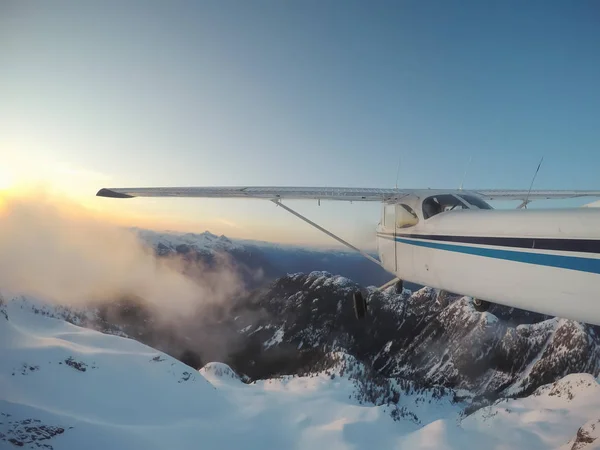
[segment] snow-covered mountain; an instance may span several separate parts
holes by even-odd
[[[536,317],[530,313],[495,306],[493,310],[498,314],[476,312],[468,298],[449,297],[441,300],[433,289],[424,288],[414,293],[395,294],[392,288],[371,298],[369,318],[363,322],[354,319],[350,296],[359,286],[345,278],[321,272],[284,276],[269,288],[256,293],[249,302],[260,314],[249,315],[249,322],[241,309],[234,320],[246,343],[238,358],[235,354],[229,363],[252,377],[260,378],[277,373],[301,373],[304,368],[320,361],[324,353],[332,349],[340,349],[373,367],[379,375],[412,379],[424,386],[437,385],[468,390],[486,399],[529,394],[542,385],[557,380],[572,372],[584,372],[597,376],[600,372],[600,335],[595,327],[564,319],[537,317],[540,322],[530,323]],[[511,319],[498,319],[504,315]]]
[[[197,233],[158,232],[136,228],[132,229],[144,243],[155,249],[156,254],[160,256],[179,255],[190,261],[201,261],[205,263],[212,264],[216,255],[226,255],[228,262],[244,279],[250,287],[256,287],[265,281],[271,281],[288,273],[309,272],[316,270],[324,270],[351,278],[361,285],[382,285],[391,279],[391,275],[378,266],[370,262],[357,253],[338,249],[323,249],[245,240],[235,240],[222,236],[217,236],[209,232]],[[256,277],[258,272],[262,277]]]
[[[243,245],[235,243],[231,240],[223,235],[217,236],[207,231],[202,233],[192,233],[160,232],[137,228],[131,229],[145,242],[156,249],[159,254],[165,254],[175,252],[184,254],[191,250],[198,252],[210,254],[215,251],[235,251],[246,249]]]
[[[197,448],[220,449],[344,448],[353,449],[393,448],[420,449],[439,448],[464,450],[485,448],[562,449],[599,449],[600,385],[592,375],[571,374],[553,383],[541,386],[526,397],[501,400],[467,415],[471,400],[468,393],[434,386],[424,388],[402,378],[371,380],[367,375],[371,370],[354,357],[342,352],[329,352],[322,370],[256,381],[249,384],[224,363],[210,363],[197,371],[165,354],[133,340],[78,327],[59,318],[65,316],[76,321],[83,315],[67,310],[42,307],[22,297],[0,304],[0,448],[92,449],[188,449]],[[343,288],[346,281],[328,278],[327,283]],[[287,338],[285,330],[277,335],[282,342]]]
[[[396,294],[392,288],[380,294],[346,277],[323,271],[288,273],[291,266],[317,267],[325,261],[338,268],[352,261],[346,252],[324,252],[234,241],[209,234],[168,234],[134,230],[159,258],[195,281],[202,294],[181,312],[168,289],[150,303],[134,290],[76,308],[59,307],[29,296],[6,294],[0,301],[0,445],[77,449],[92,439],[92,448],[188,448],[203,442],[208,448],[261,447],[272,441],[275,448],[335,447],[342,448],[598,448],[600,349],[600,328],[492,304],[488,313],[475,312],[469,299],[450,295],[440,297],[434,289],[424,288]],[[246,280],[246,290],[230,289],[224,297],[215,284],[239,277],[205,277],[212,272],[234,272]],[[355,320],[351,295],[360,288],[369,297],[369,315],[365,321]]]
[[[325,356],[332,351],[343,351],[371,368],[376,375],[409,379],[423,387],[438,385],[455,389],[466,389],[478,396],[482,405],[500,397],[528,395],[543,384],[553,382],[571,373],[589,373],[596,377],[600,372],[600,334],[598,328],[569,320],[558,319],[495,305],[486,314],[475,311],[469,299],[449,296],[441,300],[433,289],[426,288],[397,295],[392,289],[371,295],[367,321],[356,321],[352,306],[352,293],[361,287],[349,279],[324,272],[285,275],[274,282],[226,304],[206,305],[174,322],[161,320],[161,311],[143,303],[125,299],[102,305],[83,322],[88,326],[108,333],[124,333],[198,368],[206,361],[220,360],[254,380],[289,374],[301,375],[321,368]]]

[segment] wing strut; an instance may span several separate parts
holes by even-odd
[[[285,205],[279,200],[273,199],[272,202],[276,205],[281,207],[290,213],[329,236],[336,240],[347,247],[359,253],[366,258],[372,262],[382,267],[384,266],[380,261],[341,238],[332,233],[309,219],[305,217],[291,208]]]

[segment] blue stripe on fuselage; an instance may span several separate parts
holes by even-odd
[[[396,241],[405,244],[472,255],[506,260],[530,264],[561,268],[591,273],[600,274],[600,259],[571,256],[526,252],[478,247],[455,245],[431,241],[419,240],[412,240],[396,237]],[[379,237],[388,238],[380,235]]]

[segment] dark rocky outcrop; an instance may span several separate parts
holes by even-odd
[[[254,378],[264,378],[274,374],[297,373],[318,362],[328,351],[341,350],[355,357],[386,377],[408,378],[423,384],[468,389],[478,395],[527,395],[542,385],[556,380],[569,373],[580,372],[598,375],[600,368],[600,341],[595,327],[568,320],[554,318],[530,324],[533,315],[511,310],[510,320],[501,320],[494,314],[476,312],[468,298],[450,296],[441,300],[433,289],[424,288],[412,294],[395,295],[392,289],[369,296],[369,317],[363,322],[357,321],[352,312],[351,294],[360,287],[350,280],[322,272],[283,276],[268,288],[255,293],[247,302],[252,308],[261,312],[246,320],[243,313],[237,314],[235,322],[240,333],[245,336],[246,345],[228,361],[234,368]],[[493,310],[509,315],[498,304]]]

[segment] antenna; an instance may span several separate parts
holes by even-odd
[[[528,199],[529,196],[531,191],[536,177],[539,171],[544,158],[543,155],[538,165],[530,185],[529,190],[525,199],[522,205],[525,209],[527,209]]]
[[[396,177],[395,188],[397,191],[398,187],[398,182],[400,170],[401,164],[401,156],[399,156],[397,171]]]
[[[463,185],[472,159],[472,155],[471,155],[468,162],[462,179],[459,188],[459,190],[463,190]]]

